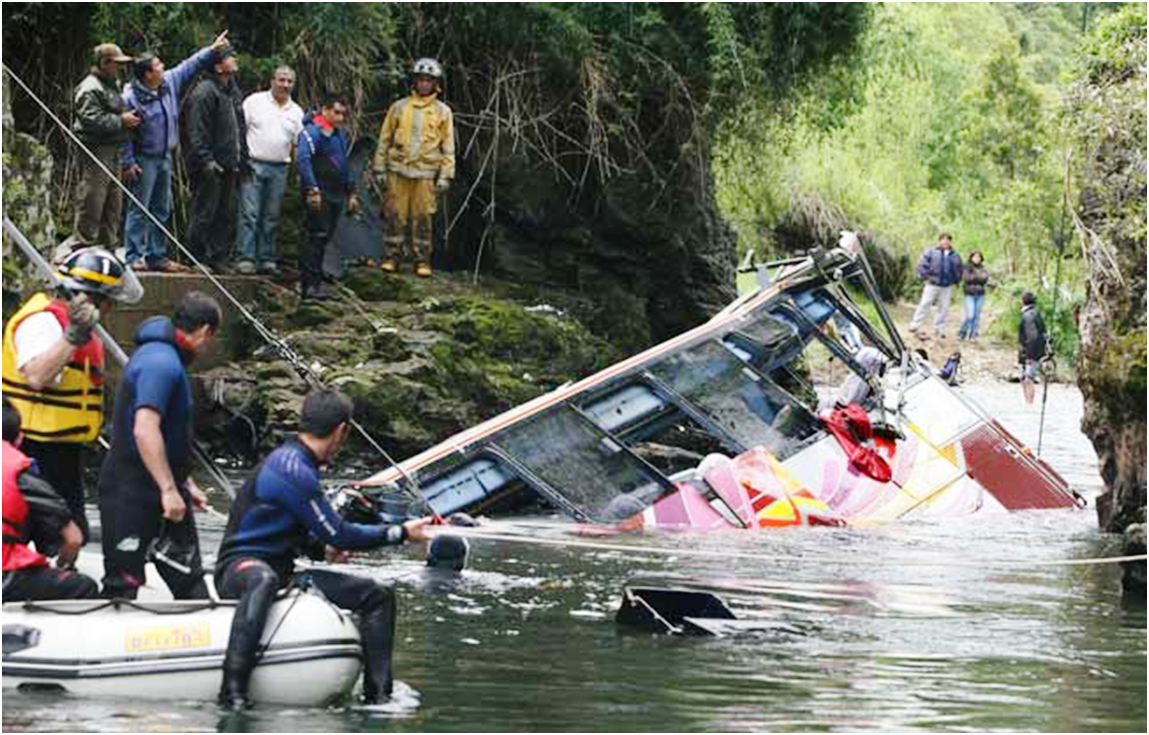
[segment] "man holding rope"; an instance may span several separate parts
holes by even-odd
[[[328,502],[320,485],[319,467],[331,462],[351,430],[352,400],[335,390],[315,390],[305,399],[300,419],[300,433],[270,454],[236,497],[219,551],[215,577],[221,596],[239,598],[231,630],[219,701],[234,710],[249,706],[248,688],[265,622],[278,590],[288,586],[295,576],[294,559],[302,549],[314,558],[334,561],[347,557],[343,550],[369,549],[427,539],[426,527],[431,518],[411,519],[400,525],[360,524],[345,521]],[[392,692],[392,656],[396,611],[395,589],[369,578],[315,569],[308,571],[309,580],[332,604],[355,613],[361,637],[365,669],[363,695],[368,704],[386,700]]]

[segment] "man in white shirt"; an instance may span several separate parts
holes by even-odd
[[[290,67],[280,66],[273,74],[270,91],[253,93],[244,100],[243,109],[246,122],[246,135],[251,171],[244,179],[241,190],[241,213],[237,247],[239,253],[238,272],[247,275],[256,273],[273,274],[277,272],[277,256],[276,233],[290,163],[294,152],[294,145],[303,125],[303,109],[291,99],[296,74]]]

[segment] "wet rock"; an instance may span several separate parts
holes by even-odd
[[[629,353],[679,333],[708,319],[734,298],[735,243],[732,231],[718,214],[705,157],[664,167],[671,174],[664,180],[651,171],[620,173],[606,181],[588,179],[575,191],[557,179],[552,168],[520,152],[500,149],[490,210],[472,205],[462,212],[458,230],[473,235],[454,239],[442,252],[452,269],[523,285],[562,291],[592,304],[580,316],[589,328]],[[459,213],[472,182],[462,179],[453,187],[448,209]]]
[[[11,93],[8,77],[3,75],[3,211],[42,254],[50,260],[55,249],[57,233],[50,205],[55,190],[52,183],[53,158],[48,148],[31,136],[14,130],[11,109]],[[21,256],[17,257],[18,248],[5,234],[3,238],[3,286],[5,315],[19,304],[22,289],[30,282],[39,282],[39,277],[34,268]]]
[[[620,359],[621,352],[593,334],[578,320],[559,309],[532,309],[498,295],[512,289],[477,287],[444,275],[431,283],[365,271],[347,278],[352,295],[339,291],[318,306],[307,305],[304,320],[294,302],[278,312],[265,312],[269,325],[326,384],[340,388],[356,401],[358,420],[388,452],[403,457],[416,453],[451,435],[565,383],[591,373]],[[269,449],[295,427],[308,384],[292,364],[266,345],[253,352],[251,359],[199,375],[205,415],[199,422],[200,436],[227,453],[237,442],[236,411],[254,419],[261,449]],[[405,301],[383,300],[377,284],[391,279],[410,282],[389,292]],[[365,454],[372,451],[366,442],[354,436],[348,450]],[[369,292],[374,300],[365,299],[360,289]]]
[[[1077,232],[1090,268],[1087,299],[1078,316],[1081,343],[1077,364],[1078,384],[1084,396],[1083,432],[1091,439],[1098,454],[1106,491],[1096,504],[1102,529],[1120,533],[1132,524],[1143,523],[1146,500],[1146,166],[1145,53],[1144,13],[1125,28],[1113,27],[1109,34],[1126,33],[1127,39],[1113,48],[1140,49],[1132,55],[1093,59],[1094,71],[1074,85],[1069,107],[1080,163],[1074,177],[1081,189],[1077,205]]]

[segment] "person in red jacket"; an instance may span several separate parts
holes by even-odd
[[[82,532],[72,517],[67,505],[48,484],[31,472],[32,461],[17,448],[22,438],[20,413],[8,400],[3,400],[2,480],[3,484],[3,601],[98,598],[98,584],[90,578],[67,568],[75,559],[83,540]],[[57,568],[52,568],[43,552],[57,552]],[[29,546],[34,542],[37,548]]]

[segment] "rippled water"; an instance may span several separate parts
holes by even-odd
[[[422,584],[419,549],[361,559],[355,571],[401,580],[401,615],[396,670],[402,684],[396,701],[381,710],[259,708],[237,718],[225,717],[211,704],[84,700],[14,693],[3,697],[4,730],[245,730],[314,731],[437,730],[593,731],[908,730],[1146,731],[1146,620],[1144,607],[1123,608],[1119,600],[1119,569],[1114,566],[994,566],[1003,560],[1057,561],[1120,554],[1118,540],[1098,533],[1093,509],[1020,513],[864,530],[823,529],[702,535],[649,534],[609,541],[635,548],[626,552],[487,541],[473,542],[473,566],[448,590]],[[797,632],[742,638],[672,638],[625,632],[613,622],[623,583],[631,577],[670,575],[708,579],[738,611],[787,623]],[[1051,388],[1044,454],[1080,492],[1091,498],[1100,490],[1092,448],[1078,430],[1082,406],[1076,389]],[[1036,446],[1039,407],[1024,408],[1017,385],[977,386],[976,397],[1023,440]],[[504,529],[562,539],[552,519],[528,519]],[[758,556],[754,562],[692,557],[693,550],[724,550]],[[205,549],[215,549],[220,528],[206,526]],[[649,546],[680,548],[674,557],[642,551]]]

